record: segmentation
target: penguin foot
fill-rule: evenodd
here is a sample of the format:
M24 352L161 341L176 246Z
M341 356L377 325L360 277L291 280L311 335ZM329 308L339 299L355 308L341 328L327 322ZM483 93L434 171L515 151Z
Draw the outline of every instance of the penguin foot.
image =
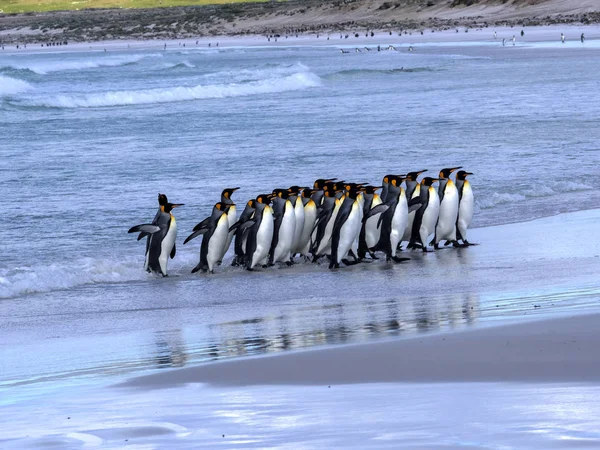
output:
M246 270L249 271L254 271L254 269L250 267L246 267Z
M335 269L339 269L340 267L338 263L331 262L329 266L330 271L331 270Z
M292 261L286 261L286 266L290 267L294 265L294 262Z
M362 261L360 260L350 261L347 259L342 259L342 261L346 266L350 266L358 264ZM338 266L339 268L339 263Z
M399 263L401 263L410 260L410 258L403 258L395 256L394 256L391 258L394 262Z
M374 252L369 252L369 254L371 258L371 259L376 260L380 259L378 258Z
M270 265L266 264L262 265L262 268L265 269L269 267L275 266L274 265L272 262Z

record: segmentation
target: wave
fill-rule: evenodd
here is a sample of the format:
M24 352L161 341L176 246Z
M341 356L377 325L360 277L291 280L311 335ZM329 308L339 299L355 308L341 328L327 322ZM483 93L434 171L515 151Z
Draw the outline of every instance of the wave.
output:
M87 258L70 264L53 264L37 267L23 267L0 274L0 298L11 298L34 293L41 293L67 289L82 285L98 283L111 283L140 280L148 276L141 268L138 260L136 265L132 262L116 262L108 260L99 260Z
M12 78L0 75L0 97L10 96L33 89L33 87L28 83L22 80Z
M274 93L304 89L319 86L321 82L319 77L311 73L298 73L285 77L268 79L242 84L199 85L192 87L181 87L128 91L116 91L100 93L68 95L58 95L45 98L38 98L21 101L17 105L44 107L69 108L80 108L118 106L175 102L203 99L234 97Z
M26 70L37 74L42 75L54 72L90 69L104 67L116 67L134 64L144 59L149 58L162 57L162 54L157 53L155 54L143 54L108 56L98 56L97 58L81 60L51 60L36 62L16 63L0 66L0 70L12 69L13 70Z
M218 79L227 79L233 82L238 82L253 81L277 77L281 77L303 73L311 73L309 68L300 62L292 64L267 64L259 68L255 68L236 70L222 71L204 74L203 77L209 79L213 78Z
M549 197L566 193L572 193L593 190L594 187L583 183L571 181L562 181L541 185L534 188L523 188L522 191L526 194L516 193L501 193L495 192L490 195L480 196L476 197L476 205L481 209L491 209L498 205L523 202L529 199L535 199L545 197Z
M181 61L183 62L166 64L163 68L164 69L180 69L191 68L195 68L197 67L193 64L187 61Z

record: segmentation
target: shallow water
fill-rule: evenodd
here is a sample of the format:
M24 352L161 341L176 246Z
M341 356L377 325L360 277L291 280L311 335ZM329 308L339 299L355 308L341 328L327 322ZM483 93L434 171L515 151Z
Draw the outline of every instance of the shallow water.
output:
M417 52L341 53L336 48L314 47L223 49L180 49L121 52L65 52L53 54L3 54L0 63L0 192L9 206L0 235L0 318L2 362L1 386L12 387L10 401L92 378L258 353L383 338L536 314L534 304L561 307L560 311L595 306L598 286L593 276L598 265L585 226L574 236L530 233L527 249L540 248L521 260L510 250L520 233L494 247L499 235L481 233L482 247L415 257L408 265L390 267L380 262L331 273L322 266L305 265L250 274L223 266L211 277L189 275L198 258L198 241L182 246L183 237L208 213L224 187L242 186L233 198L240 204L259 193L328 176L377 183L385 173L461 165L472 172L477 205L474 226L489 226L599 207L600 113L598 49L506 48L456 45L418 47ZM143 273L143 245L125 232L130 226L152 219L158 191L187 206L176 210L180 236L170 279L159 279ZM557 258L578 253L580 245L584 250L570 275Z

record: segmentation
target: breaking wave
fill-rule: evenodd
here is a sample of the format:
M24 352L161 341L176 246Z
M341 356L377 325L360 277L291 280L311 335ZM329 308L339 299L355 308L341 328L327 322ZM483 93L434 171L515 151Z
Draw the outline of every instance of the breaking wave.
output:
M0 75L0 97L10 96L33 89L33 87L28 83L22 80L12 78Z
M297 73L281 78L274 78L240 84L235 83L210 85L199 85L192 87L180 87L125 91L115 91L99 93L67 95L57 95L45 98L28 99L19 103L18 105L65 108L79 108L136 105L187 101L203 99L234 97L283 92L304 89L319 86L321 82L319 76L309 73Z
M550 184L541 185L534 188L521 189L520 191L526 194L516 193L508 193L494 192L489 195L481 196L476 196L476 205L481 209L491 209L498 205L522 202L528 199L533 199L545 197L549 197L566 193L570 193L593 190L593 186L578 182L570 181L564 181Z
M147 58L151 58L162 57L162 54L157 53L155 54L145 54L102 56L80 60L49 60L37 62L16 63L0 66L0 70L12 69L13 70L25 70L42 75L54 72L82 70L103 67L115 67L133 64Z

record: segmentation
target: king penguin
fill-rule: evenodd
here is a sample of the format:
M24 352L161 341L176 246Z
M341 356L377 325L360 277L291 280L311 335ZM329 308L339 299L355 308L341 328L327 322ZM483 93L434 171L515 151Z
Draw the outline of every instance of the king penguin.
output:
M230 229L230 233L235 232L234 249L235 255L231 266L237 266L243 264L246 247L247 236L249 231L249 226L252 226L248 223L255 213L255 204L256 200L252 199L248 201L244 210L235 224Z
M227 188L222 191L220 203L230 206L226 212L229 225L230 228L236 223L237 219L237 213L236 206L232 200L231 195L236 191L241 188L237 187L235 188ZM221 257L219 259L219 265L229 248L235 232L233 231L228 234L228 237L224 245Z
M407 201L410 202L412 199L420 196L420 185L418 181L418 176L426 172L428 170L424 168L424 170L413 172L408 173L405 180ZM416 213L416 209L409 211L408 222L403 236L402 237L401 242L406 241L410 241L414 219Z
M177 234L177 226L175 218L172 213L173 209L184 204L174 204L167 202L160 205L159 211L151 224L145 224L137 225L128 230L129 233L143 233L148 236L147 248L145 262L145 268L148 272L159 273L166 277L167 275L167 266L168 258L174 258L176 251L176 247L175 243ZM160 193L159 195L159 204L160 202Z
M378 222L381 228L380 238L376 249L385 252L387 261L403 262L409 258L400 258L396 256L398 245L405 229L408 218L408 207L405 192L401 185L404 179L404 175L388 175L388 190L386 202L379 205L371 209L365 217L367 220L379 214L380 216Z
M362 218L362 205L358 198L359 193L353 185L346 194L346 197L339 210L334 222L331 241L331 256L329 269L338 268L341 261L346 256L357 240L360 234Z
M311 252L313 256L313 262L317 262L321 256L330 254L331 248L331 237L336 217L341 206L341 201L336 196L336 191L333 183L325 184L324 191L323 203L318 215L316 225L313 234Z
M267 266L274 230L274 222L273 211L270 205L273 195L261 194L256 199L254 216L248 222L252 224L247 237L245 259L245 265L247 270L252 270L258 265Z
M295 227L291 252L291 259L301 250L301 239L303 231L305 218L303 201L300 195L301 187L297 186L293 186L288 189L289 195L289 200L294 207Z
M408 248L415 248L420 244L424 252L427 252L427 245L429 236L434 233L439 213L439 209L440 203L438 194L433 185L438 179L426 177L421 181L420 192L420 196L412 199L409 203L409 207L420 203L419 209L416 212L413 224L413 228Z
M291 262L291 252L295 231L295 209L289 199L289 193L287 189L274 189L272 193L276 195L273 199L274 227L274 231L271 246L269 261L269 266L279 262L284 262L289 265Z
M312 232L315 226L318 211L315 202L312 198L315 191L312 189L304 188L301 195L301 199L304 206L304 223L300 239L298 253L306 259L310 253L311 237Z
M375 255L374 250L380 238L381 229L378 225L379 215L372 216L363 221L359 238L358 255L360 259L365 258L367 251L372 259L378 259ZM363 196L364 197L363 216L367 215L371 209L382 203L381 198L377 192L381 187L366 186Z
M451 173L461 168L461 167L450 168L442 169L439 174L438 194L440 199L440 208L439 215L435 230L434 244L434 248L439 248L439 244L443 239L449 243L456 243L456 224L458 216L459 202L459 198L458 191L455 184L450 178Z
M220 202L214 205L212 214L194 227L193 232L184 242L185 244L196 237L202 234L203 238L200 251L200 260L198 264L191 272L194 273L200 270L204 272L214 273L214 268L219 262L222 255L222 250L228 238L229 232L229 225L227 212L233 205Z
M457 240L462 240L462 245L471 245L467 239L467 230L471 223L474 211L474 196L470 182L465 178L469 175L473 174L462 170L456 173L456 184L459 196L459 206L457 224Z

